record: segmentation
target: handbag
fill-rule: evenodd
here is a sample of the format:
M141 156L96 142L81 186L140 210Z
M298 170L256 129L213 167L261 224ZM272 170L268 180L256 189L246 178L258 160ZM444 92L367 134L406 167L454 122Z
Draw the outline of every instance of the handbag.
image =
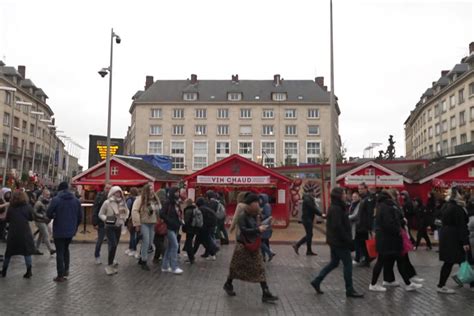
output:
M162 220L160 220L156 223L155 228L155 233L160 236L168 235L167 234L168 231L166 223Z
M260 250L261 246L261 236L257 236L254 242L249 242L245 237L241 239L244 241L243 244L245 248L246 249L251 252L256 252Z
M105 222L106 225L115 225L117 221L117 220L116 216L107 216Z
M367 250L367 252L370 258L376 258L378 255L376 247L376 242L375 238L372 238L365 241Z
M412 242L411 242L407 232L403 229L401 229L400 234L401 232L402 242L403 242L401 255L404 256L407 254L409 253L407 252L413 251L413 246Z

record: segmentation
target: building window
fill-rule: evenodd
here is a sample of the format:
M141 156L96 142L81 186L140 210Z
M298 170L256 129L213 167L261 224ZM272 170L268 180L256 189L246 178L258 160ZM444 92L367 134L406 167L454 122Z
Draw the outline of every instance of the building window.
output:
M252 118L251 111L251 109L245 108L244 109L240 109L240 118L243 119L248 119Z
M195 92L185 92L187 93L183 93L183 100L188 101L196 101L198 98L198 94Z
M217 110L217 115L218 119L228 119L229 117L229 109L228 109L221 108Z
M471 82L469 85L469 96L470 96L474 95L474 82Z
M195 117L199 119L203 119L207 118L207 109L205 109L199 108L201 109L196 109L195 112Z
M431 121L432 119L432 111L430 108L428 111L428 121Z
M229 135L229 125L218 125L217 128L217 135Z
M441 125L442 131L443 133L448 131L448 125L447 120L443 120L442 123L442 127Z
M441 106L442 110L443 113L447 111L447 105L446 100L442 100L441 102Z
M464 126L466 123L465 115L465 111L461 111L459 114L459 126Z
M239 155L240 155L246 158L251 159L253 158L253 142L249 141L239 141L238 145L239 147L238 151Z
M150 128L150 135L162 135L162 129L161 125L151 125Z
M285 128L285 135L297 135L297 129L296 125L286 125Z
M297 113L296 109L285 109L285 118L289 119L293 119L296 118Z
M228 93L227 96L228 97L228 101L241 101L242 99L242 93L238 92L231 92L233 93Z
M9 127L10 125L10 114L6 112L4 112L3 123L3 125Z
M204 168L209 164L207 163L208 157L208 145L206 141L195 141L193 145L193 168L194 170L198 170Z
M428 137L431 139L433 136L433 127L429 127L428 130Z
M296 142L284 142L284 164L288 166L289 165L298 165L298 143Z
M454 94L450 96L450 107L454 107L456 104L455 96Z
M474 130L472 130L470 135L471 137L471 142L474 142Z
M172 128L172 134L175 135L184 135L184 125L173 125Z
M308 135L319 135L320 131L319 130L319 125L309 125L308 128Z
M439 153L441 152L441 145L438 141L436 144L436 152Z
M9 91L5 91L5 104L10 105L12 104L12 93Z
M149 141L148 146L148 154L163 154L163 150L162 141Z
M198 136L206 135L207 133L207 126L205 125L195 125L195 135L200 135Z
M272 168L276 166L276 146L275 142L270 142L266 141L261 143L262 153L263 165L269 168Z
M452 137L451 140L451 147L455 148L453 147L457 146L457 139L456 137Z
M463 133L465 134L461 134L460 137L460 144L464 144L467 143L467 134Z
M274 134L274 126L272 125L263 125L262 128L262 135L269 136L273 136Z
M308 110L308 118L312 119L316 119L319 118L319 109L313 108L309 109Z
M14 126L13 124L14 128L16 128L18 131L20 128L20 119L18 117L14 117Z
M263 109L262 114L262 118L265 119L273 119L274 117L274 110L272 109Z
M470 107L470 121L474 121L474 106L472 107Z
M318 163L318 158L319 160L321 150L321 146L320 142L307 142L306 147L307 164L314 164Z
M151 118L162 118L162 109L160 108L152 108L151 111Z
M230 155L230 141L217 141L216 144L216 161L218 161Z
M173 118L176 119L183 119L184 117L184 109L182 108L176 108L178 109L173 109Z
M464 101L464 89L460 89L458 92L458 104L462 104Z
M250 125L241 125L239 129L239 134L242 135L252 135L252 126Z
M440 124L438 122L435 126L435 134L436 136L440 134L441 132L440 128Z
M272 100L275 101L286 101L287 97L287 94L285 93L272 93Z
M455 129L456 127L456 118L455 116L451 116L450 121L450 125L451 129Z
M34 124L30 124L30 128L29 132L31 136L34 136L35 130L35 126Z
M434 113L435 117L439 116L440 114L440 107L438 103L437 105L435 105L434 109Z
M177 170L184 170L185 168L185 142L183 141L171 141L171 149L172 165L172 169Z

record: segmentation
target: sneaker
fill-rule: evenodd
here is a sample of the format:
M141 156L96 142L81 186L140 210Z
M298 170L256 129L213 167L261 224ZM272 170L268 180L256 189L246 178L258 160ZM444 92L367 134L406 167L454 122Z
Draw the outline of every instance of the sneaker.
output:
M60 276L56 277L52 280L55 282L60 283L67 281L67 278L63 277L58 277Z
M171 272L176 275L180 275L183 274L184 271L182 269L178 268L177 268Z
M172 269L171 268L163 269L162 267L161 272L166 273L171 273L172 271Z
M101 265L102 263L100 258L98 257L96 258L95 259L95 264L97 265Z
M437 287L437 291L438 293L447 294L455 294L455 291L452 289L445 287Z
M414 276L416 277L413 277L409 280L412 282L417 283L421 283L425 281L425 280L421 278Z
M135 256L136 254L136 252L134 251L129 251L127 255L131 257Z
M111 266L106 266L105 269L106 274L110 276L111 275L115 274L114 268Z
M389 282L383 281L383 287L399 287L400 285L398 281Z
M375 284L377 285L374 285L370 284L369 287L369 291L378 292L386 292L387 289L385 287Z
M136 259L140 259L141 257L139 252L136 252L134 255L134 256Z
M114 268L117 268L119 266L119 262L116 260L114 260L113 265Z
M352 262L353 265L357 265L360 263L354 260Z
M210 256L205 259L208 261L216 261L216 256L214 255L215 256Z
M412 282L411 284L405 287L405 290L409 292L412 291L414 291L423 287L423 285L421 284L414 283Z
M126 255L129 255L131 251L130 249L127 249L125 252Z
M113 268L114 274L118 274L118 268L115 267Z

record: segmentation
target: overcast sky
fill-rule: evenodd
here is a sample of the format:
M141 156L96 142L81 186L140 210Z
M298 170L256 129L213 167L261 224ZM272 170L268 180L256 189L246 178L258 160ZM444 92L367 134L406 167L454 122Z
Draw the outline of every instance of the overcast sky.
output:
M329 0L295 1L267 0L133 1L70 1L0 0L0 59L13 66L26 65L26 75L47 93L58 127L83 146L88 147L88 134L106 135L108 80L100 77L96 72L109 64L110 27L114 27L123 42L114 48L114 68L112 137L124 137L130 121L129 109L132 95L144 86L146 75L153 75L156 79L185 79L195 72L202 79L230 79L232 74L238 73L241 79L272 79L273 74L280 73L284 79L312 79L316 76L324 76L329 85ZM342 113L340 117L341 135L350 156L362 156L364 148L373 142L387 143L388 135L393 134L397 144L397 154L405 154L403 123L426 88L439 78L441 69L450 69L468 53L468 44L474 40L474 1L370 1L334 0L335 72L335 89ZM82 152L81 163L87 167L87 150Z

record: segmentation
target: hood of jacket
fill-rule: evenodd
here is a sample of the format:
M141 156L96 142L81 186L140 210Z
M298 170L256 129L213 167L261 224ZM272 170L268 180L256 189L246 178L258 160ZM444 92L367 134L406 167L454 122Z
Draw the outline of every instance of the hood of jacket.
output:
M269 196L267 194L263 193L259 195L259 199L260 198L262 202L261 206L262 206L269 203Z
M176 204L177 200L176 196L175 198L175 193L179 191L179 188L175 187L171 187L168 192L167 194L168 202L169 200L172 204Z
M9 192L11 192L13 191L9 188L5 187L1 189L0 192L0 198L2 198L3 200L4 195Z
M108 196L106 197L111 198L115 193L120 192L122 196L123 199L124 197L124 195L122 189L118 186L113 186L109 191Z
M388 200L392 201L392 199L390 195L386 192L382 192L384 191L380 192L377 198L377 202L379 203L386 202Z
M68 200L75 199L75 195L71 192L67 190L63 190L65 191L60 191L57 195L58 198L64 200Z

